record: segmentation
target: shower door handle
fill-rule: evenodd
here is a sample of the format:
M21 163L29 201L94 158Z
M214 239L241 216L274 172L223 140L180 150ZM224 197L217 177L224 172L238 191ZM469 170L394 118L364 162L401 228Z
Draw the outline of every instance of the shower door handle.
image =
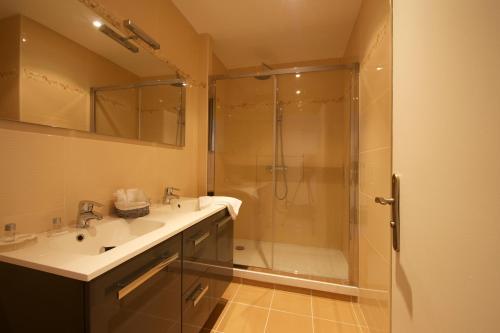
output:
M392 179L392 198L376 197L375 202L382 205L391 205L392 211L392 218L390 224L392 231L392 235L393 249L398 252L400 251L400 180L399 175L393 174Z

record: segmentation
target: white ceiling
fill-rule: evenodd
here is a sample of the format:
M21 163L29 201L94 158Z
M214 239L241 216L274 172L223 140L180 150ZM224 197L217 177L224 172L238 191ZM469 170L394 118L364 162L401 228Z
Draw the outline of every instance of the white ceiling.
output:
M174 3L192 25L198 33L208 33L214 38L214 51L227 68L234 68L255 66L263 62L274 64L342 57L360 7L361 0L216 0L212 1L204 0L173 0Z

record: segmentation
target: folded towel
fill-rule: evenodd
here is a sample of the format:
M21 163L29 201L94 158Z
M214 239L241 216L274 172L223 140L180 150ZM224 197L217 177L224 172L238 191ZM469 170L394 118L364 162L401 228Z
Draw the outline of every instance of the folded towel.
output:
M147 207L150 203L146 195L142 190L138 189L119 189L114 193L115 201L115 207L120 210L129 210Z
M212 205L221 205L226 206L233 220L237 218L242 202L241 200L232 197L218 196L204 196L199 198L199 203L200 209L206 208Z

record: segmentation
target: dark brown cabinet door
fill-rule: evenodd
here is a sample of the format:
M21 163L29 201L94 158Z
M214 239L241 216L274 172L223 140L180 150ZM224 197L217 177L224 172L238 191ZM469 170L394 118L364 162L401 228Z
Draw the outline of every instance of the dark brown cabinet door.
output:
M214 293L213 295L216 301L220 300L226 289L233 278L233 254L234 222L230 216L226 216L214 222L214 231L216 234L216 264L212 269Z
M90 333L160 333L181 333L181 297L182 269L181 236L179 235L155 247L136 257L98 278L90 283L88 293L89 297Z

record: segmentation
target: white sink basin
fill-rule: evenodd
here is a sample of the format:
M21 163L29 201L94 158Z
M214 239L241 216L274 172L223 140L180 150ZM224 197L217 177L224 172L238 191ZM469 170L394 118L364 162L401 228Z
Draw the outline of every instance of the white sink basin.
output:
M198 211L200 210L199 201L197 198L183 198L179 199L173 199L171 203L170 204L170 208L171 208L173 212L193 212Z
M114 247L121 245L138 237L153 231L163 226L165 224L159 221L143 220L134 220L115 219L107 221L99 221L92 223L91 227L84 229L77 228L71 229L66 233L52 236L46 238L48 248L58 251L63 251L76 254L87 255L97 255L106 252L106 246L110 250Z
M155 206L151 210L151 216L163 215L177 213L183 213L196 212L200 210L199 204L199 200L196 198L181 198L179 199L172 199L170 204L163 204Z

